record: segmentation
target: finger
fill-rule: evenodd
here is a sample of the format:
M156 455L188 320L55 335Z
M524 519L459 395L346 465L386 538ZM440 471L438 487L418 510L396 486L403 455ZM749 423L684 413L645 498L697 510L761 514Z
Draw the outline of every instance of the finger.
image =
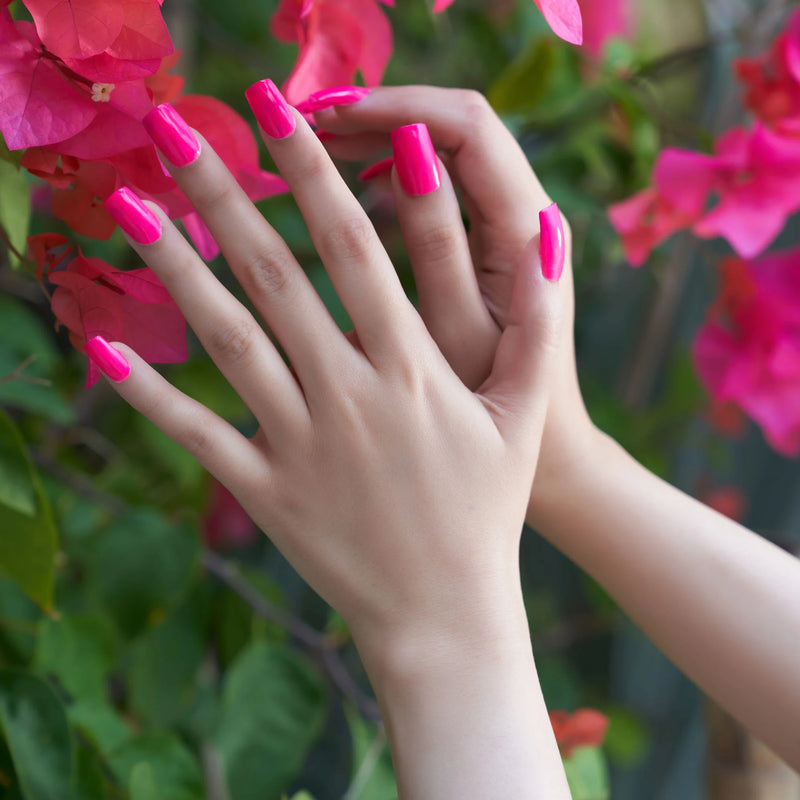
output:
M176 389L129 347L121 343L107 343L98 336L86 343L87 354L110 380L111 385L124 399L152 422L168 436L187 450L210 472L235 493L242 493L253 483L261 485L268 481L269 470L265 459L253 444L228 423L201 404Z
M558 282L563 271L565 256L564 230L557 206L553 204L540 213L541 235L533 238L526 249L514 283L508 323L500 339L491 375L478 394L486 400L501 434L508 440L515 439L529 444L540 439L546 415L551 377L555 369L561 336L563 310L562 295Z
M245 307L222 285L157 205L143 203L130 189L122 188L106 199L106 207L127 235L131 244L161 280L211 357L271 437L292 437L308 419L308 409L302 391L267 335Z
M483 96L474 91L417 86L375 88L359 102L316 112L315 117L319 125L327 131L344 136L350 136L370 131L389 133L397 127L423 121L428 127L437 149L445 151L452 158L452 178L475 202L475 210L485 222L497 229L528 240L535 230L535 218L531 219L530 208L544 208L550 201L513 136L493 111Z
M393 186L398 218L417 287L419 310L428 330L453 369L467 386L478 387L487 376L482 366L492 362L499 331L486 306L477 283L468 241L456 195L448 174L439 161L440 186L423 194L409 193L398 168L393 171ZM429 138L425 125L400 127L392 135L396 160L402 168L408 133ZM476 345L484 351L476 352Z
M406 297L393 266L365 212L348 188L321 143L299 113L290 107L271 81L261 81L248 89L247 97L264 134L264 140L281 174L289 185L306 222L313 241L339 297L349 314L361 344L370 360L394 356L407 348L408 329L419 319Z
M148 114L144 121L154 142L170 161L170 169L176 181L192 203L220 246L234 274L257 310L285 351L302 384L310 385L322 375L334 375L342 368L342 359L351 352L339 330L302 269L283 240L255 207L219 157L201 136L188 127L173 108L166 103ZM175 143L194 143L180 148Z

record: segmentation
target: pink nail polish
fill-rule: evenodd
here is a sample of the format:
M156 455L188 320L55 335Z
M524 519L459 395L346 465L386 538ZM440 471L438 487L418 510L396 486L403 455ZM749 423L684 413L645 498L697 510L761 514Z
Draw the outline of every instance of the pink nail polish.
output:
M390 173L394 165L395 161L393 157L388 157L369 166L359 173L357 177L359 181L368 181Z
M174 108L168 102L158 106L148 113L142 121L145 128L156 145L171 163L180 168L188 165L197 159L201 150L199 142L187 124Z
M291 107L284 98L275 84L269 78L253 84L245 93L246 97L257 120L264 132L273 139L282 139L288 136L295 130L296 121Z
M333 106L353 104L365 98L370 92L369 88L352 86L339 86L314 92L304 101L296 107L303 114L316 112Z
M540 257L542 273L546 279L552 282L558 282L565 266L565 238L562 220L559 209L556 203L552 203L551 205L539 212L540 228Z
M115 349L101 336L96 336L86 342L85 347L87 355L109 379L115 382L122 382L130 375L131 369L130 365L123 355Z
M116 191L105 200L105 208L126 234L139 244L151 245L160 238L162 230L160 220L142 201L133 191L126 187L122 187Z
M406 193L411 196L421 196L437 190L442 185L435 151L427 127L423 122L401 127L392 131L391 137L398 177Z

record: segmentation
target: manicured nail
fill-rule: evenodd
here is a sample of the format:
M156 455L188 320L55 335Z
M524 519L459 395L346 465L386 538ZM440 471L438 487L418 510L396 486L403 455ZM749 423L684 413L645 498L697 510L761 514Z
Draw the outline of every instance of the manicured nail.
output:
M160 220L142 201L133 191L126 187L122 187L107 198L104 204L106 209L122 230L136 242L140 244L152 244L160 238L162 230Z
M359 173L357 177L359 181L368 181L390 173L396 160L392 157L388 157L369 166Z
M281 139L287 137L295 130L296 120L291 107L284 98L275 84L269 78L253 84L245 93L246 97L257 120L264 132L273 139Z
M565 238L562 220L559 209L556 203L552 203L551 205L539 212L540 230L540 257L542 273L546 279L552 282L558 282L563 272L565 261Z
M311 113L339 105L349 105L364 99L370 92L369 88L352 86L339 86L314 92L304 101L297 105L297 110L304 114Z
M131 369L130 364L120 352L112 347L102 336L96 336L86 342L85 348L87 355L109 379L118 383L123 381L130 375Z
M163 103L152 110L143 119L143 125L156 145L171 163L178 167L184 167L196 160L201 150L200 144L192 131L175 109L168 103Z
M317 129L315 133L318 139L323 143L327 142L334 141L340 138L339 135L325 130Z
M401 127L392 131L391 137L398 177L406 193L411 196L421 196L437 190L442 185L435 151L427 127L423 122Z

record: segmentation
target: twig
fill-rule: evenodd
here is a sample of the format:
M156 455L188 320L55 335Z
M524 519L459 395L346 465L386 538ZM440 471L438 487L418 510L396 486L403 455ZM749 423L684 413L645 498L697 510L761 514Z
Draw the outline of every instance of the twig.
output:
M341 800L356 800L363 790L371 777L387 744L387 739L383 725L379 725L375 736L347 790Z
M32 384L46 386L51 386L52 382L48 379L32 377L23 375L24 370L36 360L37 354L31 354L9 374L0 378L0 385L15 381L19 381Z

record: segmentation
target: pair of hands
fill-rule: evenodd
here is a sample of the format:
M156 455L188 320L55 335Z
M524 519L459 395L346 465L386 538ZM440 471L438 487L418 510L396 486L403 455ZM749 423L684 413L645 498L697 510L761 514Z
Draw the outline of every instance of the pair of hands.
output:
M388 144L392 129L424 121L442 158L440 189L421 196L409 196L392 174L397 211L418 288L420 313L408 301L373 227L307 122L273 90L268 98L281 124L263 139L305 218L313 241L355 328L349 337L340 332L285 243L257 211L214 152L203 140L185 167L168 163L172 174L211 230L235 275L291 363L288 367L258 321L223 287L163 213L153 203L144 208L146 236L128 237L147 264L159 275L211 357L251 409L261 429L249 440L214 413L177 390L121 342L113 345L131 365L128 377L114 384L119 394L190 452L231 491L310 584L347 619L369 671L379 675L382 662L485 631L518 603L518 544L544 434L536 487L552 481L581 448L577 438L584 413L575 375L571 270L556 285L540 274L538 212L550 202L510 133L477 93L422 87L377 88L359 102L316 112L317 123L337 137L326 144L334 157L364 159ZM453 182L459 185L471 232L465 231Z

